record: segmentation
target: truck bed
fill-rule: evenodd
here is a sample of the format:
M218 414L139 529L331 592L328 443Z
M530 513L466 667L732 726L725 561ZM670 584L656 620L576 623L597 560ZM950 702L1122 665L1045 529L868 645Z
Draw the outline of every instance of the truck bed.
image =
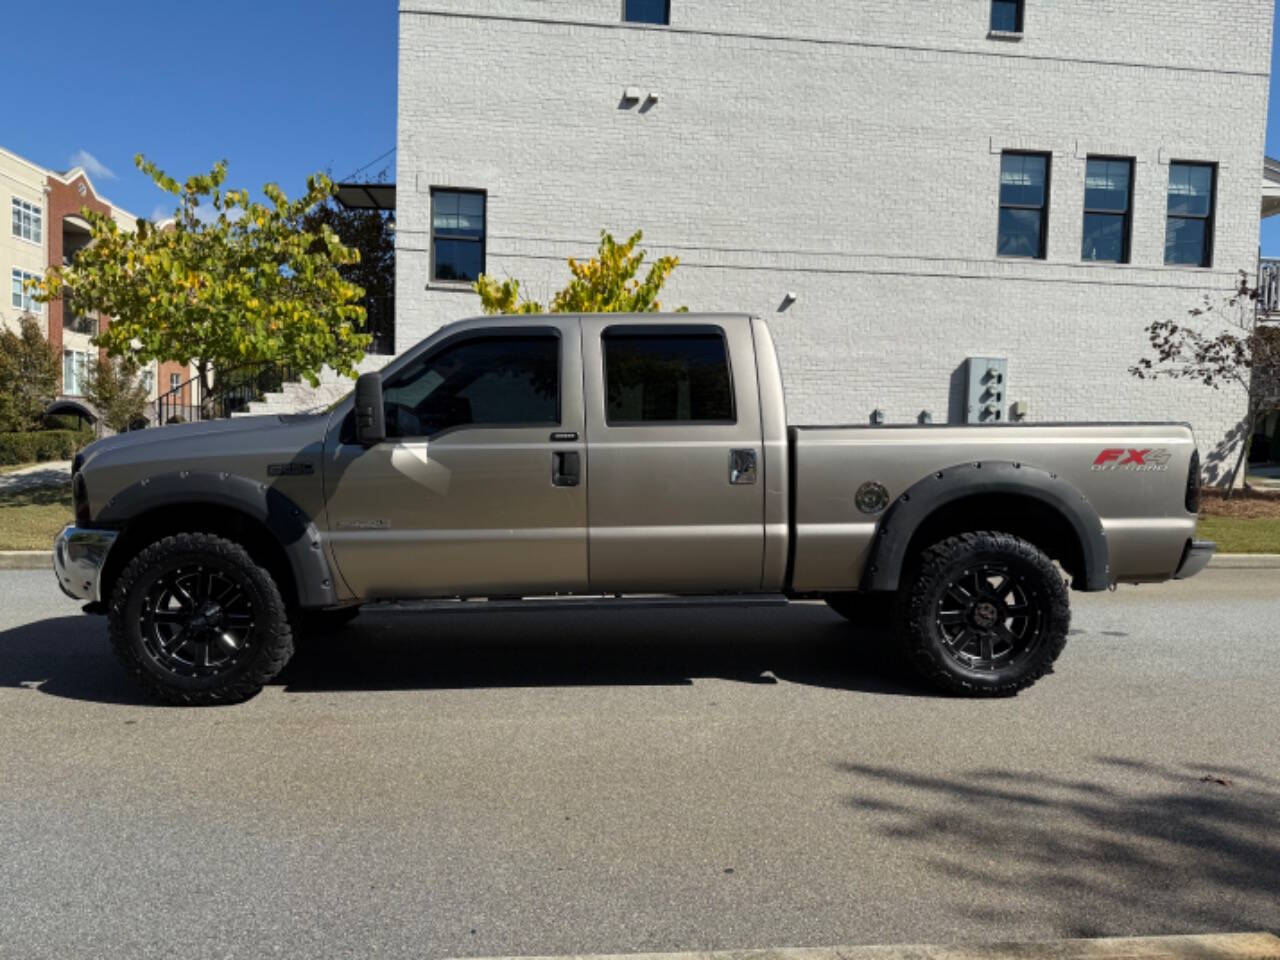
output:
M1074 498L1100 521L1108 548L1108 583L1166 580L1174 574L1195 528L1196 516L1187 510L1184 495L1195 446L1189 425L1178 423L1099 423L983 425L795 426L787 431L792 465L788 495L793 533L789 583L796 593L865 589L874 545L914 496L933 495L930 485L961 484L972 488L951 509L993 505L1013 518L1020 510L1018 495L1000 494L993 467L1017 470L1019 482ZM883 499L883 509L871 509Z

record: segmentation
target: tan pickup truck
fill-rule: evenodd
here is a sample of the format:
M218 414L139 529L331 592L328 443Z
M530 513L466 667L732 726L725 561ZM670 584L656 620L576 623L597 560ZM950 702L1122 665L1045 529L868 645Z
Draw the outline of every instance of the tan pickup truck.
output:
M361 376L352 395L325 413L174 425L104 439L87 447L74 464L76 522L56 540L55 569L62 590L108 616L110 640L128 670L165 701L196 704L236 701L253 695L288 662L297 631L345 622L366 602L406 598L614 598L625 595L818 598L851 620L889 613L896 641L928 682L947 691L977 695L1011 695L1047 673L1064 646L1069 626L1068 588L1087 591L1193 575L1207 564L1214 545L1194 540L1200 471L1191 429L1177 423L788 427L778 360L766 322L750 315L489 316L448 325L377 373Z

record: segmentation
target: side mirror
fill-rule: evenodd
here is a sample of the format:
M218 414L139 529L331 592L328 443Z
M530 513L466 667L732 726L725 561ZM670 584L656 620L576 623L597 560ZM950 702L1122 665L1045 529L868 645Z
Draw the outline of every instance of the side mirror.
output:
M375 372L362 374L357 380L354 393L355 430L357 442L367 447L383 442L386 438L385 418L380 374Z

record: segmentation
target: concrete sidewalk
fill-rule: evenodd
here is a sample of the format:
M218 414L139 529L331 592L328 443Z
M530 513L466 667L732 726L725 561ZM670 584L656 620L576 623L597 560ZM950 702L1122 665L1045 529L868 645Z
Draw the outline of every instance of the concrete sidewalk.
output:
M7 493L48 486L58 486L71 480L71 461L47 461L23 467L7 473L0 473L0 493Z
M1020 942L950 946L904 945L846 946L822 948L797 948L618 955L577 955L562 957L522 958L526 960L1121 960L1278 960L1280 956L1280 939L1268 932L1206 935L1080 939L1039 942ZM491 958L495 960L518 960L514 958Z

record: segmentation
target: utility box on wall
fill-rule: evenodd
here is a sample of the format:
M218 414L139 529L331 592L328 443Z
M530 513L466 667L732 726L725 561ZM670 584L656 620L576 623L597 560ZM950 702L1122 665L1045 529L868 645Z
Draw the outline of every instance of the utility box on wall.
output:
M1004 423L1007 419L1007 380L1008 362L1005 358L971 357L967 359L966 423L983 424Z

